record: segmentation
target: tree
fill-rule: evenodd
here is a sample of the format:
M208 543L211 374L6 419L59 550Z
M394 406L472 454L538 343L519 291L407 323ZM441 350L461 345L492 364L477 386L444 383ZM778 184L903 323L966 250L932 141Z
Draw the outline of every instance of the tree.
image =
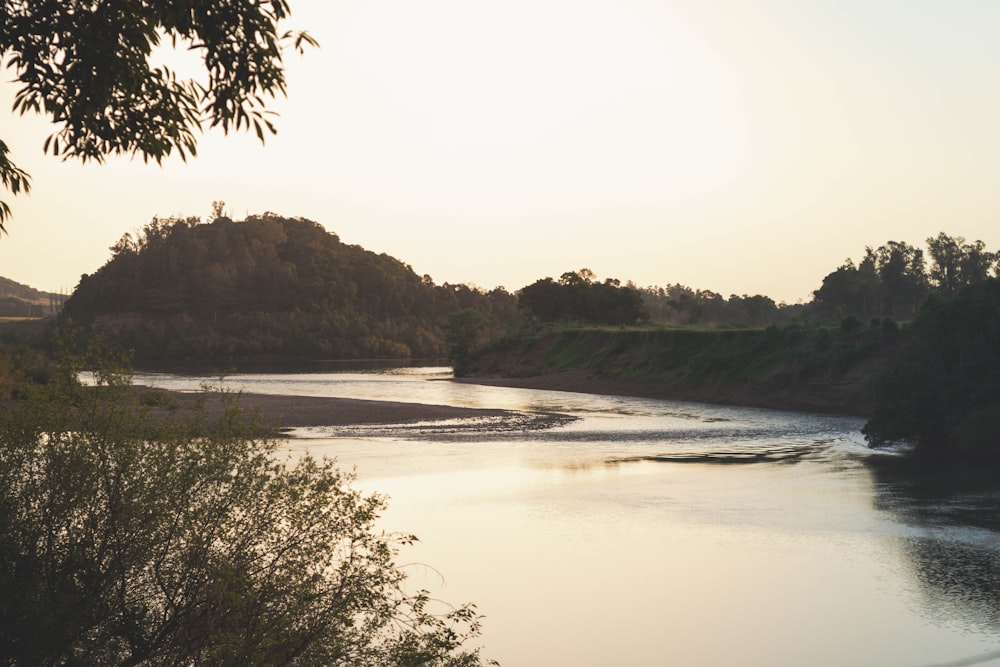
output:
M758 294L750 296L746 295L741 296L731 295L729 301L730 310L736 311L733 313L735 321L755 327L767 322L773 322L776 318L778 307L770 297Z
M448 360L453 366L455 375L460 376L466 373L472 352L479 339L481 333L486 326L486 320L478 311L470 309L462 309L449 314L444 327L444 339L448 349Z
M46 113L60 128L44 142L43 150L64 158L101 161L106 155L131 154L159 162L175 150L183 157L196 154L196 132L205 126L239 130L252 128L260 140L275 130L264 100L286 92L282 52L288 45L301 52L305 44L317 45L306 32L279 32L279 24L291 14L287 1L214 0L191 2L184 0L143 0L35 2L0 0L0 59L16 72L15 81L22 85L15 96L14 111ZM166 42L198 51L203 59L207 82L179 78L169 67L150 63L155 48ZM30 190L29 176L9 160L7 146L0 140L0 181L11 194ZM0 201L0 231L11 214L8 205Z
M569 318L571 311L571 305L565 284L553 281L551 277L538 280L520 290L518 294L518 308L525 312L531 317L543 322L550 322Z
M577 272L564 272L558 282L545 278L521 289L518 296L518 308L540 322L552 322L562 320L604 324L631 324L649 320L640 290L629 286L622 286L618 279L608 278L603 283L595 281L593 272L585 268Z
M930 280L941 294L952 294L958 291L960 284L960 280L962 251L961 246L964 241L962 237L953 238L942 232L936 237L930 237L926 240L932 263L929 274Z
M305 456L294 462L278 462L274 442L260 436L260 428L221 396L203 396L204 410L155 419L130 383L130 377L105 362L106 353L85 360L69 357L55 381L23 388L27 397L15 409L0 411L0 665L68 664L479 665L479 655L462 651L461 642L478 631L479 615L468 605L435 615L426 593L408 594L403 587L405 576L393 559L399 547L415 538L379 533L373 526L384 505L383 497L363 495L350 487L352 476L339 471L332 462ZM94 386L85 387L75 378L85 363L95 369Z
M866 247L865 255L856 268L850 258L839 268L825 277L821 288L813 292L814 302L822 315L839 317L854 315L865 319L871 316L890 316L896 319L911 319L930 291L922 251L904 242L889 241L878 248Z
M875 250L867 246L865 260L873 263L881 285L883 311L880 315L887 315L899 320L912 318L917 312L928 293L928 284L922 251L904 242L889 241Z
M990 268L999 256L995 253L987 252L984 243L980 240L968 243L962 236L951 237L942 232L938 236L928 238L927 242L932 261L929 278L940 294L951 295L956 293L963 287L986 280L989 276Z
M840 318L851 315L867 319L879 310L878 306L880 285L873 258L867 256L858 267L849 259L835 271L825 276L821 287L813 292L814 302L822 316Z
M935 295L928 299L908 332L905 341L877 382L873 411L863 430L869 442L874 445L897 440L910 440L921 453L942 456L999 456L1000 448L997 426L1000 421L1000 326L1000 279L988 279L962 288L953 296Z

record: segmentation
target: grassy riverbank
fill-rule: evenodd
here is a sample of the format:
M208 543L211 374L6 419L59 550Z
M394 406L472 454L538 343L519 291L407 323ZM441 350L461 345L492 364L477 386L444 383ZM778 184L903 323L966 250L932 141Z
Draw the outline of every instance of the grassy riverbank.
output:
M900 337L900 327L892 320L875 319L865 324L851 317L839 325L796 324L760 329L707 330L644 327L624 328L588 327L550 327L527 329L489 344L476 355L469 374L472 381L502 383L583 391L595 391L791 409L802 409L868 415L873 407L873 377L882 369Z

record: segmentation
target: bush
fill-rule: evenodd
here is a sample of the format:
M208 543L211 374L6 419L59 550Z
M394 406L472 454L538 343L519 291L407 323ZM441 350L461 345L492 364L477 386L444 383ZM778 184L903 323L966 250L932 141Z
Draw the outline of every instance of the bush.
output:
M31 386L26 399L0 413L0 665L121 664L479 665L478 651L464 653L461 643L478 632L479 617L471 605L432 615L426 593L406 594L403 574L393 561L399 547L416 538L380 533L373 528L385 499L361 494L351 487L352 478L330 462L305 456L294 462L278 462L274 442L259 436L263 430L222 395L208 398L226 403L221 417L206 432L207 414L176 414L168 420L155 421L132 389L129 374L98 365L90 388L77 381ZM66 366L73 378L81 366L76 361Z
M933 297L928 300L913 323L905 332L904 341L888 369L877 382L875 404L871 417L863 430L869 442L874 445L900 440L912 441L920 453L938 456L1000 456L1000 384L997 380L1000 375L1000 280L992 279L964 288L954 297Z

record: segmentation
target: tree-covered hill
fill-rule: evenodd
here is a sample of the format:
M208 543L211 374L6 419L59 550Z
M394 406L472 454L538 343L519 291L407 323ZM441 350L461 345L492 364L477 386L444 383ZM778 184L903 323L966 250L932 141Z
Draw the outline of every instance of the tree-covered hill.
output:
M446 351L441 327L451 311L473 309L484 315L487 336L498 335L519 321L515 297L501 288L487 292L463 285L435 285L429 276L421 277L400 260L347 244L315 222L267 213L237 223L223 216L206 225L195 219L154 219L135 237L127 233L112 249L113 257L93 275L85 275L63 309L62 317L115 334L143 361L267 357L324 358L398 358L443 356Z

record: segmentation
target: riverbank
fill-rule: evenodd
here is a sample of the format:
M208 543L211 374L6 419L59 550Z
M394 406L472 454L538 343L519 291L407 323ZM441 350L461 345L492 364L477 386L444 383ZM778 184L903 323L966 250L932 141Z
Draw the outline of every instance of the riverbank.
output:
M884 366L897 340L897 329L880 322L849 331L809 326L793 326L753 330L701 330L574 328L522 332L490 344L472 361L468 374L462 381L490 385L620 395L862 416L870 416L873 405L873 380Z
M828 386L820 385L781 389L773 388L763 391L756 387L745 387L677 386L665 383L608 379L583 370L574 370L519 377L487 376L456 378L456 382L494 386L502 386L530 389L624 396L773 409L815 412L865 417L868 413L868 404L858 396L863 388L858 386L859 380L851 379L840 383L838 399L832 399Z
M172 419L179 415L199 413L207 425L220 419L228 405L236 406L246 415L256 417L262 425L277 432L306 427L413 424L427 422L460 421L474 423L489 421L491 430L533 430L547 428L566 422L568 416L552 413L526 413L508 410L471 408L407 402L367 400L336 397L311 397L252 393L182 392L137 386L140 401L149 406L155 419Z

